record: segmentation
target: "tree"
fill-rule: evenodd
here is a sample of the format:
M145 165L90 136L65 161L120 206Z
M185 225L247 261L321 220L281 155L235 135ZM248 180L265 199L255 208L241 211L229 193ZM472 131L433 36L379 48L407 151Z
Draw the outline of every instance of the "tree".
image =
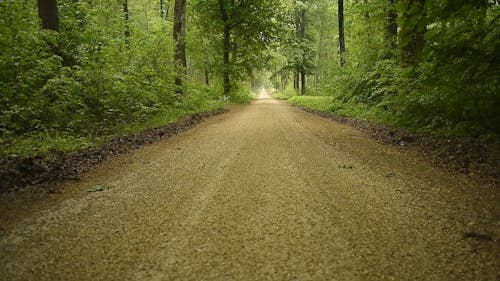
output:
M340 63L342 67L345 63L345 56L346 48L345 44L344 25L344 5L343 0L338 0L338 10L339 40L339 47Z
M302 32L301 31L301 27L302 15L305 14L305 3L301 2L294 1L294 16L295 34L294 38L297 42L296 43L301 47L303 39L301 37ZM300 75L303 63L303 55L304 51L303 48L299 48L299 52L298 57L294 63L295 67L294 68L294 89L298 91L300 90Z
M231 92L230 69L230 61L231 39L231 31L232 27L229 21L229 17L226 6L225 0L219 0L219 5L220 13L223 25L223 75L223 93L225 97L229 97Z
M60 29L59 24L59 14L57 0L38 0L38 13L41 20L42 29L46 30L50 30L59 33ZM47 43L54 54L59 55L57 56L64 57L60 49L58 40L56 41L52 41L48 40Z
M305 7L302 7L298 12L297 27L299 40L303 46L306 44L306 11L307 11ZM299 69L300 77L301 91L301 95L305 95L306 93L306 51L303 47L302 50L301 61Z
M255 68L262 67L269 59L266 55L266 51L271 43L276 41L279 30L278 14L281 10L281 1L271 0L195 0L193 5L200 22L203 22L203 28L206 34L214 34L213 39L218 40L210 42L220 58L212 60L218 64L213 66L221 77L224 97L231 97L237 84L246 78L250 79Z
M38 0L38 13L41 20L42 28L45 29L54 31L59 32L59 18L57 0Z
M175 0L174 13L174 24L173 37L175 45L174 55L175 73L175 84L176 88L175 90L177 95L183 95L183 81L186 74L187 63L185 50L186 46L186 7L187 5L186 0Z
M128 46L130 42L129 41L130 34L129 19L129 13L128 0L123 0L123 9L125 24L125 30L124 32L126 45Z

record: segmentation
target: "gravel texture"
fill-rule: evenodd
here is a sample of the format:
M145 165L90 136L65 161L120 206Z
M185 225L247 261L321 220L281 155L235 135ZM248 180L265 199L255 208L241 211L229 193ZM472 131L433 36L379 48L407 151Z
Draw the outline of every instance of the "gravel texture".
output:
M360 131L369 135L378 142L385 144L389 144L401 146L416 151L420 154L425 155L432 163L452 171L457 171L461 173L482 178L484 180L496 185L500 184L500 143L498 138L472 137L459 136L453 137L434 136L427 134L422 134L412 133L400 128L395 127L349 117L339 116L332 112L324 112L294 105L301 109L332 120L339 123L346 124Z
M99 167L83 175L81 181L58 184L49 195L47 187L0 195L0 280L342 280L500 280L500 195L498 187L455 172L437 168L418 154L376 142L366 135L350 127L301 111L262 93L259 99L250 105L231 108L229 113L217 116L186 132L102 163Z
M117 137L108 141L100 146L72 153L51 152L47 155L23 158L24 157L9 157L0 159L0 193L13 191L36 184L65 180L78 180L81 174L89 170L94 166L107 159L167 138L184 131L198 124L205 119L224 112L224 110L216 110L210 112L200 113L184 117L172 124L141 132L128 136Z

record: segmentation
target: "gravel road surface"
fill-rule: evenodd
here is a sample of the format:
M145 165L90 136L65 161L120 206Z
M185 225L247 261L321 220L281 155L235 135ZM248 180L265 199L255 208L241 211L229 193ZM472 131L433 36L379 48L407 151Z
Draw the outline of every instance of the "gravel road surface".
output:
M105 162L76 182L57 184L54 195L34 189L0 196L0 280L257 280L500 280L500 194L498 186L492 186L470 177L438 169L417 154L398 147L379 144L357 130L299 110L262 92L258 99L250 105L232 107L228 113L213 118L182 134Z

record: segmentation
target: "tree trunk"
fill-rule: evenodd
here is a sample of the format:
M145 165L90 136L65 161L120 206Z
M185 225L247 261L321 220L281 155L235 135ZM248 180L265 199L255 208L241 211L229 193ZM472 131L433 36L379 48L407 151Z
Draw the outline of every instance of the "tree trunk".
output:
M306 55L305 50L302 50L302 60L300 70L301 91L301 95L305 95L306 91ZM301 42L305 42L306 26L306 9L303 8L300 13L300 38Z
M322 60L322 55L324 52L325 48L323 47L325 34L324 36L326 27L325 18L324 14L321 14L320 21L320 31L318 43L317 48L316 63L316 67L317 71L315 75L315 85L317 85L319 80L321 79L323 72L323 62L327 60Z
M129 13L128 4L128 0L123 0L123 10L125 22L125 29L124 33L125 37L125 42L127 46L128 47L130 43L130 37L129 18Z
M224 26L223 35L223 65L224 63L223 70L223 93L225 97L230 97L231 88L230 73L230 63L231 41L231 28L227 11L225 5L224 0L219 0L219 4L220 8L221 16Z
M224 65L223 70L223 82L224 96L229 97L230 95L231 90L230 73L230 51L231 47L230 40L230 33L231 29L229 25L230 24L225 23L224 26L224 30L223 51L223 61Z
M301 67L300 65L301 61L294 61L295 65L294 66L293 78L294 82L294 90L298 92L299 92L300 88L300 71ZM295 35L298 42L299 44L300 42L300 29L301 21L300 11L297 6L296 8L295 6L295 18L294 16L295 24Z
M346 49L345 45L344 28L344 13L343 0L338 0L338 11L339 31L339 43L340 63L342 67L345 63L345 53Z
M186 0L175 0L174 13L174 24L173 37L175 44L174 57L175 71L175 78L176 94L180 96L183 95L183 81L186 74L187 65L185 48L186 22Z
M41 25L42 29L55 31L56 32L60 31L59 21L58 8L57 0L38 0L38 11L39 17L41 21ZM59 44L56 40L56 42L47 41L47 43L53 53L63 59L63 65L67 62L64 58L64 55L59 48Z
M59 22L58 9L57 0L38 0L38 13L41 20L42 28L45 29L54 31L59 32Z
M305 94L306 80L306 50L303 48L301 48L301 57L299 62L297 62L295 75L294 79L295 89L300 92L301 96ZM304 7L300 7L300 9L296 6L295 15L295 27L296 37L299 43L304 46L306 30L306 10Z

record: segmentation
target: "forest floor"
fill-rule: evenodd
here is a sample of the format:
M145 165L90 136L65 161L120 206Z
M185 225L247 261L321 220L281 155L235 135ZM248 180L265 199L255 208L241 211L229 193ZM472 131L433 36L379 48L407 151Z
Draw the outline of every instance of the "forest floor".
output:
M15 280L498 280L500 275L500 191L497 186L468 175L439 168L417 153L395 146L381 144L354 128L299 110L264 93L250 105L232 107L229 112L210 119L184 133L106 161L81 177L80 181L58 183L51 193L33 188L0 196L0 280Z

